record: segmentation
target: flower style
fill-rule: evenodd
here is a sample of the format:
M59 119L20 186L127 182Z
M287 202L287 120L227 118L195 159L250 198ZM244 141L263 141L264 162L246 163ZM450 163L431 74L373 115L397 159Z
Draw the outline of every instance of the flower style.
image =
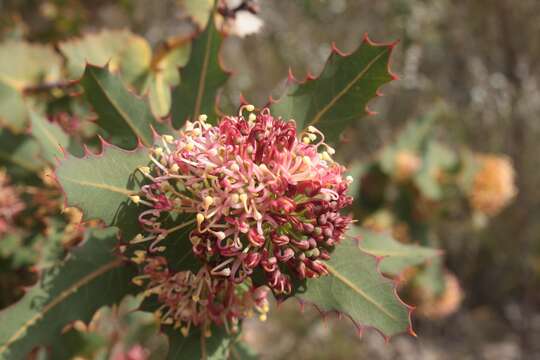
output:
M267 108L255 113L252 105L242 106L239 116L225 116L216 127L208 124L204 114L196 122L188 122L177 138L167 135L162 137L161 145L151 149L151 166L139 168L149 181L132 200L145 208L138 217L143 231L132 240L132 244L149 243L148 250L136 255L139 262L157 261L166 268L166 259L156 255L166 250L166 237L179 229L190 228L189 236L193 253L204 264L199 273L179 272L162 279L149 280L149 286L171 282L182 288L181 292L199 298L198 293L192 293L201 286L210 294L217 292L230 293L240 285L251 284L251 277L257 272L265 275L267 285L278 295L289 295L293 289L293 277L300 280L328 274L324 261L329 259L331 250L343 237L351 221L350 217L341 215L339 211L350 204L353 199L345 194L352 178L343 176L345 168L332 160L333 149L324 143L324 135L311 125L298 140L294 121L287 121L273 117ZM185 307L192 306L190 317L183 319L177 312L173 319L189 327L190 321L197 325L200 316L218 322L211 310L196 308L187 295ZM192 219L170 227L165 226L165 219L172 214L190 215ZM171 309L178 307L182 300L159 297ZM145 270L144 276L152 276L153 272ZM209 296L207 303L211 305L213 297ZM228 299L232 304L237 300Z

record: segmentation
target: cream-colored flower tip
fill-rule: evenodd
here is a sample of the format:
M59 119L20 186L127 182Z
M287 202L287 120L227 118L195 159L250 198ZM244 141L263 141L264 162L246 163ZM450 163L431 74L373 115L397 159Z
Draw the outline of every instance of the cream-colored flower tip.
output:
M472 188L469 197L471 206L476 210L487 215L495 215L510 203L517 193L515 182L515 172L510 158L506 156L480 154L476 156L479 165L479 169L474 178Z

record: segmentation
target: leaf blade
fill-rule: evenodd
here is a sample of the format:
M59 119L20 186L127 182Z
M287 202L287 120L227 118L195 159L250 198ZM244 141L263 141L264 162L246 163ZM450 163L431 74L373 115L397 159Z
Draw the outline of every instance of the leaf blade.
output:
M174 127L179 128L183 125L185 121L197 119L200 114L215 114L215 103L219 88L226 82L228 75L222 68L219 59L219 54L222 40L215 26L214 21L209 21L206 30L202 33L193 41L190 59L185 67L180 70L182 82L173 90L171 111Z
M83 211L85 219L101 219L108 225L120 227L122 231L122 235L129 236L138 229L137 219L138 211L135 205L130 201L129 196L139 192L142 179L142 175L136 171L141 166L147 165L149 161L147 148L140 147L132 151L124 150L114 146L107 145L100 155L87 154L85 158L81 159L70 156L64 159L56 169L56 176L65 193L68 205L78 207Z
M50 122L41 115L32 111L30 113L31 127L31 131L34 138L40 143L44 156L50 163L54 163L55 159L58 159L62 157L65 149L69 146L69 137L59 126Z
M377 270L377 262L374 257L360 250L355 242L350 240L344 240L335 250L327 264L328 269L330 274L317 279L309 279L306 283L306 291L295 295L302 300L312 303L324 312L337 311L350 317L356 325L373 327L380 331L383 335L389 337L402 332L410 331L411 327L410 320L410 310L396 295L394 285L387 279L383 278Z
M380 268L383 273L396 276L406 269L410 267L422 264L431 259L436 257L441 254L439 250L413 244L403 244L393 239L389 233L385 232L380 233L356 227L350 231L351 236L356 237L359 241L359 247L364 251L377 257L383 257L380 263Z
M22 358L37 345L62 346L54 341L59 340L62 328L68 323L77 319L89 320L95 310L102 306L115 302L132 291L130 280L134 273L134 269L123 265L123 260L111 252L117 242L114 229L94 230L87 238L83 245L72 253L72 257L63 262L44 271L42 280L35 286L17 303L0 314L3 325L0 331L0 358ZM100 293L99 298L90 295Z
M337 142L342 131L354 120L359 119L366 114L367 104L372 98L378 95L378 88L396 77L389 70L389 61L392 50L395 44L381 45L373 43L366 35L359 48L351 54L344 54L334 46L331 54L321 74L316 78L310 77L304 82L295 85L283 96L277 101L271 104L272 113L289 119L295 119L299 131L311 126L316 126L324 133L330 143ZM290 75L289 82L294 83L294 78Z
M132 148L136 146L138 139L146 146L152 145L153 140L153 135L151 130L151 126L155 120L150 109L150 107L144 99L139 98L128 90L126 88L119 77L110 73L107 69L91 65L87 65L81 83L84 89L87 98L99 116L97 123L113 137L113 143L125 147Z

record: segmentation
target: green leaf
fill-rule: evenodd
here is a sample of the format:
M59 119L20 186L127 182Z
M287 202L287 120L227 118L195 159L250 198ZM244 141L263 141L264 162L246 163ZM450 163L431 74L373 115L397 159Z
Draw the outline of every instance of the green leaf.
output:
M176 86L180 83L180 74L178 69L186 64L189 58L191 47L191 43L182 38L176 39L172 38L167 44L160 54L159 50L155 55L153 63L149 70L147 83L141 92L143 94L147 94L153 114L157 117L162 118L169 114L171 107L171 87Z
M15 132L20 132L26 127L28 120L28 116L27 102L32 102L32 98L24 97L24 92L26 88L44 83L49 83L58 81L60 77L62 62L61 58L54 51L52 47L21 42L10 41L0 44L0 124L8 127Z
M436 249L410 244L403 244L393 239L389 233L381 233L372 231L358 227L355 227L348 233L359 240L359 247L364 251L377 257L383 257L380 263L380 269L383 273L391 275L399 275L407 268L425 263L428 260L437 256L441 253Z
M426 145L433 133L433 127L437 118L434 114L431 114L426 116L418 118L408 123L404 129L399 134L395 142L390 145L385 147L382 152L379 160L382 170L389 175L394 175L396 162L396 157L399 152L404 150L415 154L421 154L426 150Z
M446 283L445 282L444 267L442 259L438 258L433 260L415 276L413 280L415 286L419 287L429 293L434 294L436 298L444 293Z
M83 75L87 63L97 66L103 67L108 64L109 68L113 71L120 70L122 77L127 83L133 84L149 68L152 56L152 52L149 44L145 39L126 30L118 31L106 30L96 34L89 34L81 38L64 42L59 44L59 48L62 53L67 59L67 67L69 75L71 79L78 79Z
M7 129L0 129L0 165L8 168L11 176L24 178L35 175L41 171L46 164L40 153L41 149L39 144L31 137L27 135L21 135L15 134Z
M61 331L68 323L78 319L88 321L92 315L99 307L117 302L125 295L132 292L131 279L136 272L112 252L117 242L116 233L113 229L91 231L83 245L75 250L68 259L44 270L40 280L19 302L0 313L0 359L23 359L36 346L61 346Z
M141 147L129 152L113 146L105 146L102 154L96 155L89 154L83 159L70 156L62 161L56 170L56 175L65 193L68 205L78 207L83 211L85 219L101 219L108 225L120 227L124 236L131 236L133 232L138 232L137 216L139 212L136 206L130 201L129 196L139 192L142 179L142 175L136 170L141 166L147 165L149 161L148 150Z
M144 145L149 146L153 143L153 136L150 125L154 123L154 119L149 106L144 100L127 90L119 77L110 73L107 69L98 67L92 65L88 65L81 80L81 84L85 91L86 96L99 116L97 123L112 136L112 142L119 146L132 148L136 146L139 138Z
M219 58L219 52L221 47L222 39L215 26L214 21L209 21L206 30L197 37L193 42L191 56L189 61L185 67L180 70L182 80L179 86L174 89L172 95L172 105L171 109L172 119L175 128L179 128L184 124L186 120L192 120L197 119L200 114L214 115L215 111L215 106L217 94L219 89L227 80L228 74L222 70Z
M368 102L377 95L378 89L384 84L390 81L395 77L389 72L388 66L389 60L394 44L388 45L379 45L372 42L366 36L358 49L349 55L342 54L335 46L321 74L317 78L309 77L304 83L297 83L290 88L285 95L271 105L272 114L295 120L299 131L311 125L320 129L325 135L328 142L335 143L344 129L355 121L365 116ZM294 78L290 77L289 81L294 83Z
M163 329L169 339L169 350L167 358L171 360L182 359L193 359L222 360L228 359L229 347L234 337L227 334L223 328L213 328L211 337L206 338L201 332L200 328L192 328L188 336L184 337L178 329L173 329L170 325Z
M208 23L208 19L213 8L215 1L213 0L181 0L181 4L186 13L190 16L195 23L200 29L204 29Z
M377 328L386 338L407 331L411 332L410 309L397 297L393 283L388 279L384 278L377 270L377 262L375 257L362 251L354 240L344 240L334 251L331 259L326 264L330 274L319 278L307 280L305 292L295 294L300 300L312 303L324 312L335 311L347 315L359 326L367 326Z
M440 182L440 175L441 173L449 170L457 164L457 156L451 149L435 141L429 141L426 146L425 152L422 155L422 167L415 177L415 182L423 195L431 199L438 200L443 196L443 188Z
M31 126L31 132L33 136L40 144L43 151L43 156L50 164L54 163L55 159L59 159L63 157L64 151L69 145L69 137L58 125L50 122L41 115L32 111L30 112Z

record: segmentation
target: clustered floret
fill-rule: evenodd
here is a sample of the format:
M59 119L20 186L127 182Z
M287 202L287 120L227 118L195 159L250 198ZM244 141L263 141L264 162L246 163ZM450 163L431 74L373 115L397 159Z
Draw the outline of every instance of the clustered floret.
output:
M133 239L132 243L149 243L147 250L138 252L135 261L146 264L143 271L150 280L146 287L159 286L158 297L167 309L166 314L175 313L171 321L183 328L204 323L208 318L215 322L224 318L238 318L245 310L245 301L238 301L233 294L248 283L249 292L260 294L249 300L264 311L263 291L253 286L252 276L256 273L264 274L267 286L277 295L289 295L293 289L293 279L313 278L328 274L325 261L330 258L331 250L343 237L351 221L350 217L341 215L340 210L352 203L352 198L346 194L352 178L344 176L344 167L334 162L331 156L335 151L325 143L323 134L311 125L298 140L295 122L273 117L267 108L255 113L253 106L248 105L241 108L239 116L225 116L216 127L208 124L204 115L194 122L188 122L177 137L164 135L160 145L151 149L151 165L139 169L149 181L131 200L147 208L140 213L139 221L144 231ZM159 254L166 250L167 236L173 232L191 227L189 235L193 253L203 265L199 273L156 271L156 264L168 270L167 261ZM172 226L164 226L164 219L172 214L191 215L191 220ZM189 313L183 314L181 310L190 308ZM204 300L200 295L201 291L206 294ZM169 293L163 294L165 288Z

